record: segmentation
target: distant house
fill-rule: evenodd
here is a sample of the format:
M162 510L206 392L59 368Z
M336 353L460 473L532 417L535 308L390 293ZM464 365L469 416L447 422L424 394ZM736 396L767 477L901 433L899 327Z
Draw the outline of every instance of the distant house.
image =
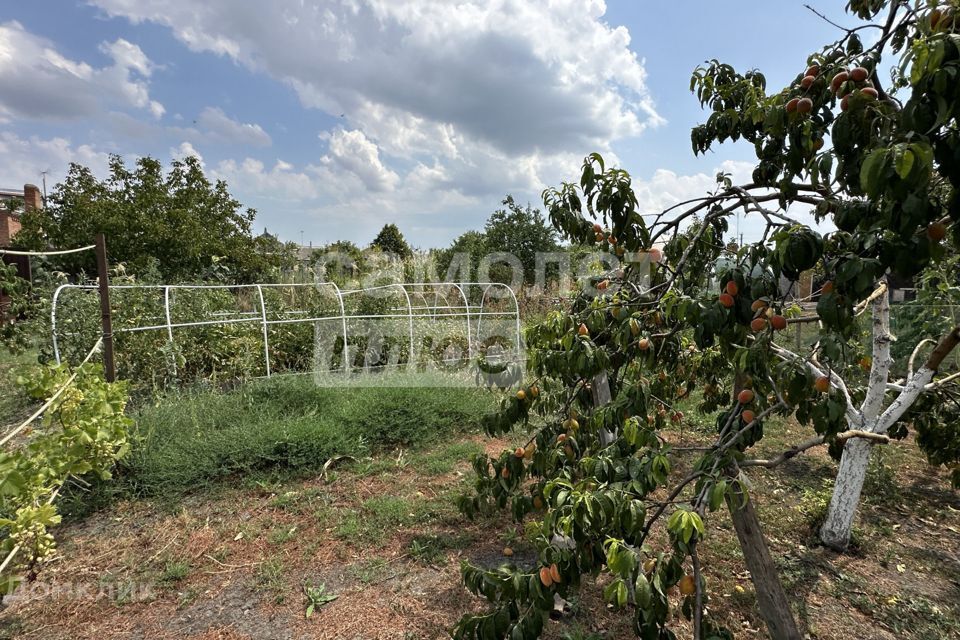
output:
M12 240L21 227L21 216L23 212L39 209L43 206L40 190L35 185L25 184L22 190L10 189L0 189L0 248L13 246Z
M316 261L317 257L314 255L317 250L313 247L311 242L308 246L298 245L296 250L298 262L307 266L311 266Z
M0 189L0 249L14 247L16 234L21 230L21 216L24 212L36 210L42 208L43 204L40 191L35 185L25 184L22 190L10 189ZM4 263L16 265L18 275L30 281L31 277L29 258L25 256L5 255L0 255ZM3 310L8 306L9 302L4 292L0 290L0 319L4 316Z

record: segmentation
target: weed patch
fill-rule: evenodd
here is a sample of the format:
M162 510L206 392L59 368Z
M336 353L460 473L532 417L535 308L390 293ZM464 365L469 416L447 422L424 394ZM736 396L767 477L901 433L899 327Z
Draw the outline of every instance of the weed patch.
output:
M309 380L289 377L255 382L225 393L206 391L176 393L140 410L135 417L134 448L117 473L124 492L145 495L182 493L237 474L253 474L267 470L289 471L297 474L318 472L330 457L347 455L359 458L394 447L422 447L459 430L477 428L483 416L493 407L494 397L486 390L471 388L338 388L318 387ZM453 464L456 450L432 461L433 468L441 469Z

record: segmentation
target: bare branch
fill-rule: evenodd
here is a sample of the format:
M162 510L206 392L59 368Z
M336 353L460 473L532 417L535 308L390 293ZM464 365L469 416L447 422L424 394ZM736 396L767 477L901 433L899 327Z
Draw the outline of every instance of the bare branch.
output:
M703 591L701 581L701 568L697 548L697 542L694 541L690 549L694 572L695 592L695 603L693 615L694 636L694 640L702 640Z
M879 297L887 292L887 285L884 279L879 285L868 297L856 305L854 314L858 316L864 313L870 303L878 299Z
M934 372L938 370L941 363L946 357L960 342L960 326L956 326L950 333L943 337L928 359L925 368L933 370Z
M935 340L929 338L921 340L915 347L910 356L908 361L907 378L913 377L914 367L915 360L921 348L927 344L936 344Z
M776 355L785 361L790 360L803 363L810 372L819 377L828 377L833 385L839 389L845 398L846 404L846 410L845 412L848 423L852 426L858 426L863 424L863 417L859 410L855 407L848 389L845 383L839 375L832 371L825 371L815 360L802 358L798 355L787 349L778 345L772 344L771 347Z
M960 372L957 372L939 380L937 380L927 385L926 385L925 389L928 390L934 389L945 385L955 380L960 379Z
M812 448L822 445L827 442L825 436L816 436L785 451L773 459L748 459L740 461L739 466L744 467L758 467L773 468L794 457ZM887 444L891 441L888 436L867 431L859 430L849 430L837 434L835 439L841 443L853 438L862 438L880 444Z

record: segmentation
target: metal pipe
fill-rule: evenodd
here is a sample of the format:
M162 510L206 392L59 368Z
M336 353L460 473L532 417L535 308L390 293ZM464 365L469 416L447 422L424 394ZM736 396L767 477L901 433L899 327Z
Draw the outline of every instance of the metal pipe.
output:
M263 330L264 348L266 376L269 378L271 374L270 365L270 357L268 335L268 327L265 303L261 285L256 285L256 287L260 301L262 314Z
M167 327L168 339L171 357L172 370L175 378L177 375L177 370L175 348L173 336L170 306L170 287L164 287L164 299L165 315Z
M73 285L65 284L56 288L52 297L51 316L52 345L54 351L55 361L57 365L61 364L58 342L56 324L56 314L58 298L62 290Z

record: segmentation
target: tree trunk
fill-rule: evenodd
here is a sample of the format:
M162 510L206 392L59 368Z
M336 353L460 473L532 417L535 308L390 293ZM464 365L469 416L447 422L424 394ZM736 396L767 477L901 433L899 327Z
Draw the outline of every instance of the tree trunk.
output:
M768 634L772 640L797 640L801 638L778 573L769 551L755 508L740 482L731 483L732 491L727 493L726 501L757 598L758 607L767 627ZM743 388L745 375L738 369L735 374L733 394L735 398ZM730 480L738 478L741 472L735 463L724 471Z
M771 640L800 640L801 636L795 622L790 605L779 578L776 567L770 554L752 501L740 489L735 499L728 496L727 503L735 529L756 594L758 607L767 627Z
M842 551L848 546L854 519L860 498L873 445L867 440L860 438L852 438L844 447L838 472L826 519L820 530L820 539L827 546Z
M884 435L904 414L931 383L941 363L960 343L960 327L956 327L941 339L923 366L911 374L894 400L883 410L883 396L886 389L889 366L889 306L885 294L874 302L874 362L867 394L860 411L860 424L849 426ZM848 442L844 447L826 520L820 530L820 539L827 546L842 551L848 546L853 524L860 498L872 449L871 442L856 437ZM877 365L877 359L882 359L885 364Z

